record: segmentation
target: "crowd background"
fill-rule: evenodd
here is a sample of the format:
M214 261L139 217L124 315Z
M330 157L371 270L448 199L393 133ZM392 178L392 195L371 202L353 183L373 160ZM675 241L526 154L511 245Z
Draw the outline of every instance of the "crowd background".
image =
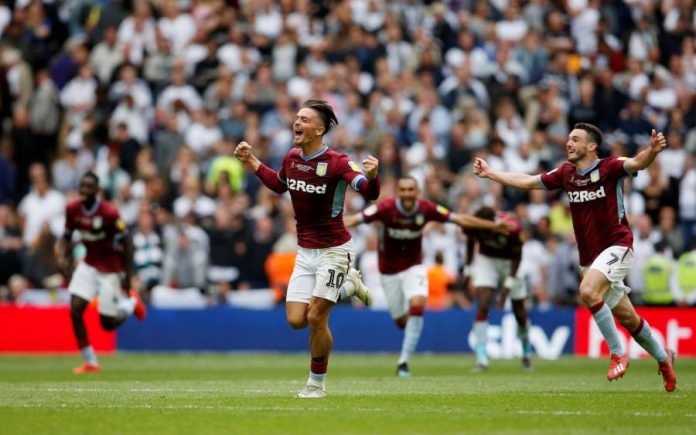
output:
M525 239L523 269L536 306L575 305L578 282L577 252L566 198L558 193L512 191L472 176L471 159L483 155L494 168L530 173L548 170L564 160L566 136L576 121L597 124L605 133L601 155L631 156L648 144L652 128L665 132L669 146L653 165L625 183L625 207L635 234L635 263L629 278L634 300L651 302L645 289L669 281L668 298L657 302L682 305L696 302L695 248L696 198L696 8L691 0L444 1L174 0L0 0L0 289L4 300L20 301L25 288L54 289L65 285L53 259L54 240L61 236L66 202L75 199L79 177L90 168L99 175L105 196L116 203L133 233L138 286L145 290L158 286L199 291L214 305L233 292L273 287L280 297L292 266L296 244L290 200L267 190L232 157L238 140L247 140L268 165L277 168L292 142L290 125L300 104L307 98L324 98L334 107L341 122L326 142L360 161L367 153L379 157L383 199L394 194L395 178L408 173L420 182L424 196L459 212L473 213L482 204L513 212L521 219ZM465 245L457 227L434 225L426 230L424 248L431 279L431 309L468 304L455 290ZM364 226L354 232L367 285L378 288L375 228ZM355 213L365 205L358 195L347 195L346 213Z

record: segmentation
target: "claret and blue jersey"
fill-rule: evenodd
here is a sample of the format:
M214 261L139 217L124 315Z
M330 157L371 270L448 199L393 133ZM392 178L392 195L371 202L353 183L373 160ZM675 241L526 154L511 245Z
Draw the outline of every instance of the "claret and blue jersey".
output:
M352 237L343 224L343 210L346 187L350 185L353 189L357 190L368 181L356 163L350 160L347 155L330 149L325 146L314 154L305 156L299 148L294 148L287 154L277 175L279 181L289 190L297 222L298 243L302 248L317 249L342 245Z
M619 246L632 247L633 237L625 213L623 194L623 183L625 177L633 175L625 169L625 158L613 158L599 159L582 171L578 171L573 163L567 162L555 169L538 177L538 181L541 187L548 190L560 189L567 192L575 235L578 245L581 266L589 266L599 254L610 246Z

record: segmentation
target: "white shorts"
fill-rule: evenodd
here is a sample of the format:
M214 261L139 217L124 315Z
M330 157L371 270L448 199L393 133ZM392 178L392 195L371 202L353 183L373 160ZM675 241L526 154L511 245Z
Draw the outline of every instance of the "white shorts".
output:
M118 315L119 311L117 306L122 297L121 282L118 273L104 273L81 261L76 268L70 281L68 290L71 295L75 295L87 301L90 301L98 296L98 305L100 314L114 317Z
M409 302L413 297L422 296L427 298L428 294L428 286L427 271L424 265L415 265L405 270L395 274L381 275L381 282L387 301L389 310L393 319L397 319L409 312Z
M589 267L581 267L583 274L586 274L589 269L594 269L602 273L610 282L610 287L604 297L605 303L612 309L618 304L621 299L631 291L630 287L626 286L623 281L629 272L633 261L633 253L632 249L621 246L611 246L600 253Z
M496 290L502 286L506 278L509 276L512 265L512 260L508 259L496 258L478 254L474 259L471 269L471 280L474 288L491 288ZM527 290L525 280L519 276L519 268L518 270L518 281L519 285L514 288L509 289L509 296L511 300L517 300L527 298Z
M352 239L344 244L335 247L320 249L310 249L298 247L294 268L288 284L286 302L300 302L309 304L313 296L331 301L335 303L338 299L340 290L348 272L355 259L355 254Z

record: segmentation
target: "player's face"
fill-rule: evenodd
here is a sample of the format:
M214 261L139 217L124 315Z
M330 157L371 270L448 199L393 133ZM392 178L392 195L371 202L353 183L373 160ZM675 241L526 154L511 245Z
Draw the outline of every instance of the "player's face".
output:
M573 129L570 134L566 144L567 158L571 163L575 163L583 159L588 154L589 148L588 150L589 145L586 131L579 129Z
M301 146L313 143L321 139L321 135L324 131L324 127L318 114L315 110L308 108L303 108L298 111L294 124L293 122L293 144L296 146Z
M414 180L408 179L403 179L398 181L397 189L397 193L403 207L408 210L412 210L415 206L419 194L419 190L417 184Z
M96 181L91 177L83 177L80 183L79 192L80 198L82 202L87 203L92 203L95 199L97 195L99 188Z

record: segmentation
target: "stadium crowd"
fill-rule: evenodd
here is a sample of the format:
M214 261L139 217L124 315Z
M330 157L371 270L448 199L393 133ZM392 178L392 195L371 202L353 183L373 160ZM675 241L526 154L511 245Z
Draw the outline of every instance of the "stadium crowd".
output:
M472 176L472 158L482 154L494 168L533 174L549 170L565 159L566 136L576 122L592 122L604 131L603 155L632 156L648 143L652 128L664 132L669 144L656 163L625 183L625 207L634 230L635 263L628 282L638 303L696 304L696 9L693 0L444 1L311 0L0 0L0 286L4 300L19 300L25 288L58 288L64 284L53 257L55 241L63 233L65 202L76 198L79 177L92 168L99 176L105 197L115 202L132 231L139 287L199 288L214 304L236 290L275 287L280 295L291 270L296 245L291 201L266 190L233 156L234 147L243 137L268 164L276 169L292 144L290 125L300 104L309 97L327 100L335 109L340 122L327 143L360 161L369 153L379 158L383 198L393 196L396 177L409 173L420 182L424 196L457 212L472 213L483 204L516 213L523 224L525 241L522 267L538 308L577 303L578 259L566 197L552 192L520 193ZM431 309L467 304L454 289L466 246L457 226L429 226L424 242L426 264L431 265ZM375 229L364 225L354 233L367 286L378 287ZM355 213L365 206L360 195L348 194L346 213Z

